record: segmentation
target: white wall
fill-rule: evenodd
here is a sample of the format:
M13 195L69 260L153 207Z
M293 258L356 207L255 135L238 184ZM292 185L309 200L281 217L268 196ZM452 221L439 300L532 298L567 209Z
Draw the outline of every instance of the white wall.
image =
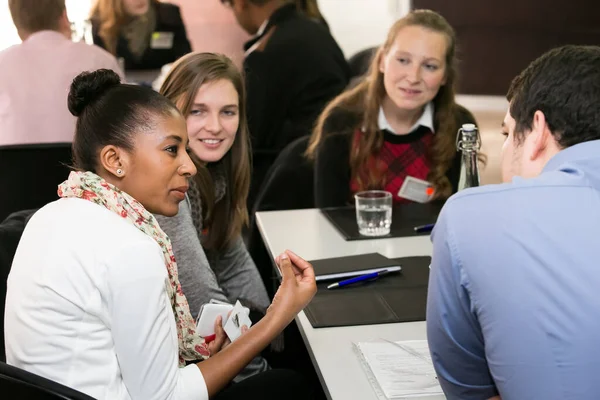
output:
M395 21L410 10L411 0L318 0L321 11L328 22L333 35L339 44L347 58L359 51L369 47L378 46L385 40L388 30Z
M18 36L17 31L13 23L9 10L8 4L8 0L0 0L0 50L20 42L20 38Z

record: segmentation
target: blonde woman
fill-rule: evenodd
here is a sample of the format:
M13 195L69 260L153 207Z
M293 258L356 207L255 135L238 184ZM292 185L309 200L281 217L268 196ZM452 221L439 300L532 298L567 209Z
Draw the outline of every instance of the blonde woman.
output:
M96 0L91 16L95 44L105 49L117 57L123 58L125 70L148 69L158 69L167 64L190 52L191 48L180 13L179 7L172 4L160 2L156 0Z
M345 92L332 101L320 116L312 135L307 154L315 163L315 202L318 207L343 206L350 202L354 193L369 189L381 189L391 192L396 203L407 201L397 194L408 176L428 181L434 191L433 199L446 199L457 190L460 170L460 154L456 149L456 134L463 123L476 123L471 113L455 102L456 68L456 37L453 29L441 15L429 10L414 10L393 25L384 44L376 53L367 76L355 87Z

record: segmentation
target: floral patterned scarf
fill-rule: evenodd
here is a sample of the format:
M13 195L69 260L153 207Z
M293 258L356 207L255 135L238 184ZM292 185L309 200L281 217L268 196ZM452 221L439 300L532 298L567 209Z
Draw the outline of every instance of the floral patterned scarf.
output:
M179 367L185 366L185 361L199 360L208 358L210 354L207 346L203 338L196 334L194 321L189 310L188 302L182 290L178 277L177 265L170 240L166 234L162 231L153 215L144 208L142 204L126 193L120 190L92 172L71 172L67 181L58 186L58 195L62 198L75 197L91 201L106 208L125 219L141 231L154 239L162 249L170 283L167 290L172 306L177 328L179 351Z

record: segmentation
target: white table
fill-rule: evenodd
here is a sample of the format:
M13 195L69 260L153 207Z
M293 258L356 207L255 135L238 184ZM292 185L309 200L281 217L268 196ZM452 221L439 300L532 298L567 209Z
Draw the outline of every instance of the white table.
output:
M431 255L432 247L429 236L350 241L346 241L321 213L317 209L260 212L256 214L259 230L270 253L275 256L288 249L308 260L378 252L390 258L424 255ZM336 400L378 400L352 348L352 343L381 338L394 341L407 340L421 340L426 338L425 322L416 322L313 329L304 312L300 312L296 320L322 385L329 399ZM444 396L426 398L429 399L444 399Z

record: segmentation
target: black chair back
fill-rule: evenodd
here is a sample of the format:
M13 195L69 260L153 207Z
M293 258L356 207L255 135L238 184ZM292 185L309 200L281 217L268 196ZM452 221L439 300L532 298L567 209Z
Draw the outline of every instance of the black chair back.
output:
M249 192L247 200L247 206L248 210L252 210L256 206L256 201L263 186L263 184L271 168L278 156L278 151L274 150L261 150L253 149L252 160L251 180Z
M53 143L51 144L36 144L0 146L0 187L2 187L2 194L0 194L0 221L4 220L11 212L27 209L39 208L57 199L57 186L67 179L72 162L71 143Z
M255 200L254 206L251 210L249 235L247 242L249 252L255 262L270 295L274 295L272 262L262 240L255 221L255 212L260 211L301 209L314 207L314 191L313 164L304 155L309 142L310 136L305 136L295 140L283 149L269 170Z
M37 210L25 210L12 214L0 224L0 317L0 345L2 346L0 352L0 361L6 362L4 342L4 319L5 301L7 290L7 280L16 250L24 229L29 219Z
M310 136L304 136L295 140L285 147L277 157L268 172L259 191L251 214L253 216L256 211L281 210L312 208L314 204L313 165L304 155L309 142Z
M58 383L13 366L0 361L0 391L3 395L2 399L52 400L94 400L92 397Z
M350 67L351 73L350 79L358 78L363 76L367 73L372 60L378 48L376 47L372 47L360 51L352 56L348 59L348 63Z

